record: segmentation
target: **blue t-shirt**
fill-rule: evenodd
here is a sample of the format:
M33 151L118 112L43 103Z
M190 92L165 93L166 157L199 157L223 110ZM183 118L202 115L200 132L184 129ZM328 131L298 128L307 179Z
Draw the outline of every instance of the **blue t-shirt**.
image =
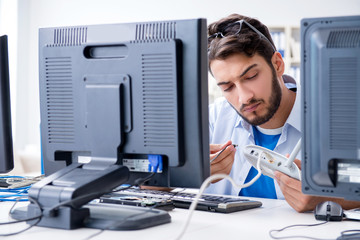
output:
M257 197L264 198L277 199L275 187L273 179L265 175L261 175L260 178L249 187L241 189L238 196L242 196ZM279 139L281 134L273 135L268 135L261 132L255 127L253 127L254 137L256 145L264 147L273 151ZM258 171L252 166L245 181L245 183L250 181L257 175Z

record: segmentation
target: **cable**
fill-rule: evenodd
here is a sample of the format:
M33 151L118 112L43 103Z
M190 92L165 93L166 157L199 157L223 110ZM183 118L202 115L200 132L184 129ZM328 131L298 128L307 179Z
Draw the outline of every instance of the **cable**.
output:
M47 211L49 214L53 214L53 210L54 211L58 210L59 207L63 206L78 207L73 205L72 204L76 201L78 201L83 199L90 198L93 196L95 197L109 193L117 191L119 191L118 187L117 189L116 187L114 190L108 191L92 193L84 195L65 201L58 204L51 208ZM152 178L155 174L155 172L152 172L147 176L143 178L139 178L134 181L134 184L131 185L124 188L122 188L119 190L124 190L130 188L134 186L140 186Z
M0 225L14 224L22 222L35 220L42 217L43 216L41 213L40 215L33 217L28 218L14 221L2 223L0 223ZM32 202L36 204L39 208L41 211L41 207L40 204L36 200L29 197L30 202ZM11 208L9 212L10 213L11 213L13 209L18 202L15 202Z
M27 197L28 195L28 191L30 187L31 186L26 186L28 187L23 187L11 189L1 189L0 192L10 193L12 194L8 194L0 195L0 202L3 201L15 201L13 202L22 201L28 201ZM20 199L20 200L18 199L19 197Z
M14 205L10 209L9 213L11 213L13 209L18 202L24 200L21 198L27 197L26 201L28 200L33 203L39 208L41 213L37 216L20 220L12 221L10 222L0 223L0 225L16 224L21 222L30 221L39 219L26 228L20 231L12 233L4 234L0 234L0 236L9 236L19 234L28 230L39 223L41 219L44 215L44 211L38 201L28 196L27 193L30 187L31 186L26 187L22 187L15 189L1 189L0 192L9 192L16 193L11 195L0 195L0 201L15 201ZM109 191L92 193L80 196L60 203L54 206L47 210L45 214L51 215L55 214L56 209L57 211L61 206L78 207L74 205L77 201L88 198L96 197L100 195L106 194L113 191L113 190ZM135 184L128 187L136 186L140 186L147 181L152 178L155 174L155 172L153 172L144 178L135 179ZM132 215L122 220L125 221L131 217L133 217L136 215ZM14 199L5 199L5 197L10 197L17 197ZM26 195L20 195L20 193L26 193ZM104 229L100 232L93 236L95 236L101 233ZM1 178L8 178L8 176L4 177L0 177ZM155 207L156 205L152 206Z
M39 223L41 219L44 215L44 212L39 202L36 200L30 197L28 197L29 201L35 204L39 208L41 213L37 216L20 220L12 221L10 222L0 223L0 225L4 225L20 223L21 222L30 221L38 219L37 221L33 223L28 227L20 231L12 233L4 234L0 234L0 236L9 236L19 234L28 230ZM97 193L93 193L77 197L73 199L59 203L48 210L45 212L50 215L54 214L54 211L58 210L59 207L69 205L69 206L74 208L73 203L84 198L87 198L93 196L98 196L99 192ZM11 214L12 210L17 203L18 202L17 200L11 208L9 212ZM104 194L109 192L105 192L102 194Z
M281 229L277 229L271 230L269 232L270 237L274 239L281 239L298 238L302 238L314 240L335 240L333 239L328 239L316 238L308 236L297 235L291 236L277 237L273 235L273 232L280 232L285 230L289 228L297 227L301 227L305 226L306 227L310 227L322 225L328 223L328 221L323 222L314 224L299 224L287 226Z
M21 179L26 177L22 176L10 175L5 175L7 176L0 176L0 179L5 178L21 178Z
M360 239L360 230L358 229L354 229L350 230L346 230L341 232L341 236L338 237L337 240L355 240Z
M8 201L6 202L13 201L28 201L27 197L28 195L28 190L30 189L31 185L37 181L39 181L40 177L34 177L12 176L0 176L0 180L4 183L8 184L9 185L5 188L0 188L0 192L9 193L9 194L0 195L0 202L3 201ZM20 200L17 198L21 196ZM6 180L5 182L3 181Z
M105 228L103 229L101 229L97 232L83 239L84 240L89 240L99 235L106 230Z
M33 223L28 227L27 228L17 232L6 234L0 234L0 236L9 236L19 234L25 231L38 224L43 216L44 216L44 211L38 201L30 197L28 197L28 198L30 202L35 204L39 208L41 213L37 216L20 220L12 221L10 222L0 223L0 225L4 225L20 223L21 222L30 221L38 219L39 220ZM54 214L54 211L58 210L59 207L68 205L71 207L76 207L72 205L74 202L84 199L82 198L86 198L94 196L94 197L98 196L99 192L97 193L93 193L77 197L73 199L59 203L48 210L45 213L50 215ZM9 213L11 213L14 206L20 201L16 201L10 210ZM108 193L108 191L103 193L103 194Z
M133 185L131 186L140 186L144 184L144 183L148 181L154 176L156 172L151 172L149 175L143 178L139 178L135 180Z
M185 232L190 222L192 215L194 212L200 198L204 191L212 181L220 179L226 179L230 181L232 185L238 188L245 188L250 186L260 177L262 173L261 166L261 160L260 160L264 153L263 150L259 155L257 163L258 174L250 181L247 183L238 185L229 175L225 174L215 174L209 177L205 180L201 186L199 191L196 196L194 200L191 204L189 209L189 213L186 221L181 230L179 234L175 239L181 239Z
M28 221L36 220L38 221L36 221L26 228L22 230L16 232L4 234L0 234L0 236L10 236L19 234L28 230L34 226L39 223L43 215L42 212L41 207L38 201L35 200L30 197L28 197L29 201L34 203L34 204L38 206L41 211L41 213L37 216L20 220L13 221L4 223L0 223L0 225L16 224L17 223ZM10 213L11 213L13 209L18 202L18 201L14 203L9 212Z
M49 214L50 216L55 214L55 210L56 212L60 207L65 206L76 207L78 207L73 205L74 203L75 202L83 199L90 198L93 196L96 197L100 195L103 195L114 191L112 189L111 191L107 191L103 192L92 193L74 198L60 203L54 206L48 210L47 209L46 214ZM129 188L133 186L140 186L144 183L150 179L155 175L155 172L153 172L144 178L140 178L135 180L135 184L132 185L125 188L125 189ZM134 216L130 216L125 219L126 220L127 219ZM101 233L100 231L99 235ZM107 229L102 229L105 230Z
M121 186L115 188L110 192L116 192L129 189L130 188L135 187L139 187L145 183L146 182L150 180L155 174L155 172L151 172L149 175L143 178L139 178L134 181L134 184L129 185L125 187L122 186L124 185L119 185Z
M85 240L90 240L90 239L99 235L106 230L110 229L111 227L115 227L121 224L125 221L132 218L133 217L139 216L139 215L148 213L149 212L156 208L159 203L155 203L153 206L149 207L149 211L146 211L142 213L139 213L131 215L125 218L120 222L115 225L114 224L110 225L110 224L102 229L100 229L100 231L89 236L84 239ZM153 172L148 176L144 178L140 178L134 181L142 184L136 184L128 186L124 188L118 189L119 188L114 189L114 191L125 190L135 186L141 187L140 186L154 176L155 172ZM168 200L174 197L174 196L172 196L167 199ZM176 195L178 192L175 194L173 195ZM183 189L182 191L184 191ZM181 192L180 190L179 192Z
M101 229L97 232L85 238L84 240L89 240L94 237L97 236L106 230L111 230L111 229L116 227L122 224L128 220L134 217L145 214L149 212L153 211L156 206L156 204L147 208L150 208L147 211L139 213L133 214L123 219L120 222L112 223Z

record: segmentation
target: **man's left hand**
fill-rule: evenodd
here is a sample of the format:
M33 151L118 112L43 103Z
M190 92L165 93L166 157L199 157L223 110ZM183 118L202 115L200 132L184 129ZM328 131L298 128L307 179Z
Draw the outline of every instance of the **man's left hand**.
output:
M289 204L292 207L298 212L302 212L311 211L315 209L316 205L322 202L327 201L333 201L339 203L343 209L351 209L360 207L360 201L348 201L341 198L337 198L323 197L307 195L303 194L301 188L301 183L300 181L290 177L283 173L276 171L275 174L275 179L280 187L285 199ZM301 169L301 160L295 159L294 163ZM289 157L289 155L286 156Z

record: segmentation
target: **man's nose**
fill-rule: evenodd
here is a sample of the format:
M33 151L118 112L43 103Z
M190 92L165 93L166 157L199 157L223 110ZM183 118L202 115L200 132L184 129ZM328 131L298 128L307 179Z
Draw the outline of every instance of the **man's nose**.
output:
M254 96L253 91L250 89L246 87L238 85L237 88L238 98L239 104L247 104Z

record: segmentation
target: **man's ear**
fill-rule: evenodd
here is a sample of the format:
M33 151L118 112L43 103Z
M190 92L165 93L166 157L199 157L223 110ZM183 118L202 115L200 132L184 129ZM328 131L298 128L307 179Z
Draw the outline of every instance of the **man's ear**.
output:
M276 51L272 57L272 63L274 67L276 73L278 77L281 77L284 73L285 69L285 65L282 57L280 53Z

